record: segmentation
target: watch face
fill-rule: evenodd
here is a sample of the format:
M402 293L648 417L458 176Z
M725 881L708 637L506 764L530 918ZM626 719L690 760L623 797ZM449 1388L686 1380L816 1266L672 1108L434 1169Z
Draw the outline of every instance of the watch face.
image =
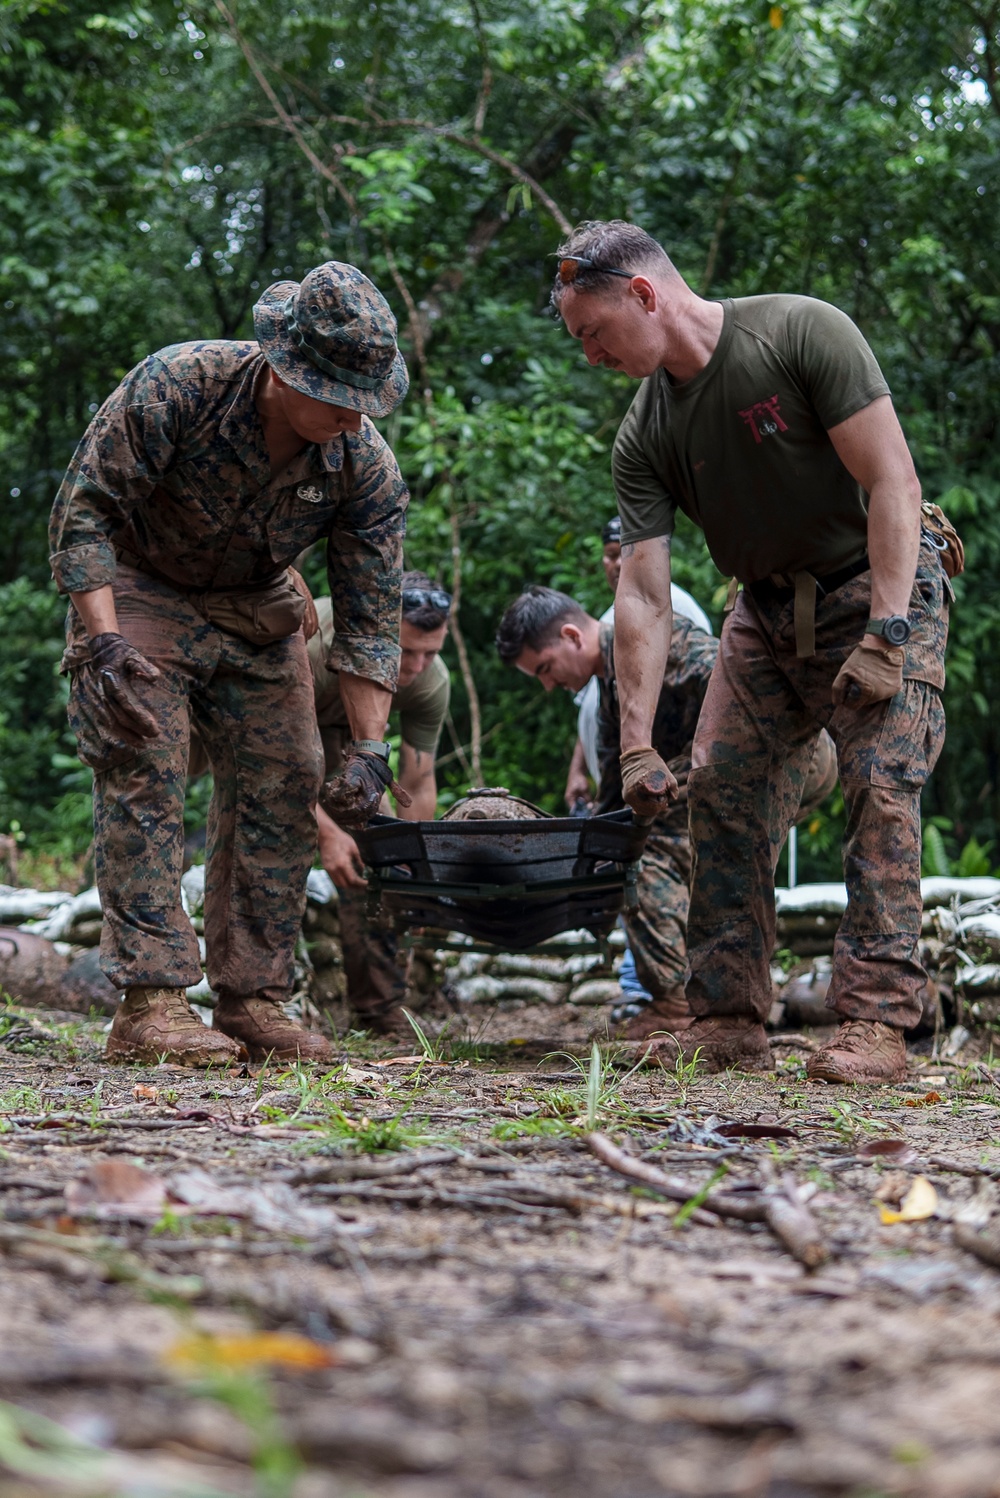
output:
M892 616L885 621L883 628L883 636L891 645L900 646L906 643L911 633L911 628L906 618L902 616Z

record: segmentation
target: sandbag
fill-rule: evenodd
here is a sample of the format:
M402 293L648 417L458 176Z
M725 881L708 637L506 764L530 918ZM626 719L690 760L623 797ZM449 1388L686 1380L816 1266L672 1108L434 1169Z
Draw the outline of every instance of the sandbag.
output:
M52 943L44 938L9 926L0 926L0 987L15 1002L30 1007L62 1007L60 1000L60 984L68 965L68 957L60 953Z

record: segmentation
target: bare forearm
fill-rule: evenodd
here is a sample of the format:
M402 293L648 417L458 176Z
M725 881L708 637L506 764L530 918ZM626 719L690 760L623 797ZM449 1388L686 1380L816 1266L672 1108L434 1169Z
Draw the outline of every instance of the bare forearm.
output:
M669 547L658 540L623 548L621 576L615 602L615 665L621 716L620 748L622 752L651 745L654 719L665 673L672 632L672 612L670 597Z
M82 621L89 639L108 632L119 633L113 590L110 583L91 591L73 592L70 597L74 606Z
M433 753L415 749L404 741L401 746L399 784L410 794L412 803L409 807L397 806L397 813L403 819L417 821L435 819L437 799L437 789Z
M384 739L393 693L370 679L342 672L339 675L340 692L354 739Z
M888 481L876 483L869 497L868 544L871 567L871 613L873 618L885 618L894 614L906 615L916 570L920 537L920 488L915 476L911 484Z

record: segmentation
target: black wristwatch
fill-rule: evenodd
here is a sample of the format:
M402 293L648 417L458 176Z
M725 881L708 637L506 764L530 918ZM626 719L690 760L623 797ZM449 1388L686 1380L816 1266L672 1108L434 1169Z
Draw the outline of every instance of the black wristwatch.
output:
M378 756L388 764L391 752L391 744L386 741L379 741L367 739L354 740L351 747L354 751L367 753Z
M906 617L901 615L893 615L883 619L869 619L864 632L882 636L891 646L904 646L911 634L911 627Z

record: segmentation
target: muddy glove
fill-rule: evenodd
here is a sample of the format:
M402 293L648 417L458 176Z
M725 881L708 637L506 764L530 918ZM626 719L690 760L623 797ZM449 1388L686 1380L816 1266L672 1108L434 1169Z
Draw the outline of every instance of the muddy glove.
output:
M664 812L678 794L677 782L665 763L655 750L650 747L633 749L621 754L622 789L623 799L640 818L650 819Z
M863 643L854 649L845 662L833 683L831 695L834 704L858 708L890 698L902 689L903 677L904 651L899 648Z
M319 798L320 805L330 818L345 829L362 828L377 811L384 791L390 788L400 806L409 807L412 803L411 797L394 779L387 763L378 755L362 751L354 751L348 757L339 773L322 787Z
M103 700L112 719L127 734L146 739L157 737L160 728L152 711L143 703L140 684L154 682L160 678L160 670L119 633L105 632L90 639L90 661L83 664L86 675L90 678L99 697Z

